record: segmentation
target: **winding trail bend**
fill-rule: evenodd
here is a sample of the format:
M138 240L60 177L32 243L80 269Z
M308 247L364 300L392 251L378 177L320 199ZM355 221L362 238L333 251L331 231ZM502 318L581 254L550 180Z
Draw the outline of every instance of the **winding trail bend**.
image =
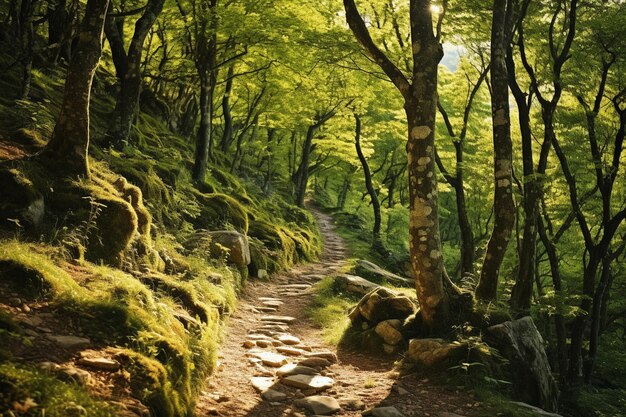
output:
M426 379L421 380L413 374L401 376L393 368L394 358L355 351L349 351L326 344L321 336L321 330L307 317L307 308L313 300L312 285L344 266L347 251L341 238L335 233L331 217L312 208L324 238L324 251L319 261L299 266L273 277L269 282L251 280L241 295L237 309L229 319L219 352L217 369L207 380L196 407L196 415L200 417L216 415L227 417L302 417L313 413L297 406L298 399L313 394L335 398L342 408L334 416L361 416L364 411L374 407L393 406L405 416L460 417L492 415L468 394L460 389L433 385ZM332 386L323 390L301 389L285 385L276 374L279 364L269 365L273 360L296 364L317 352L337 362L317 369L320 374L333 380ZM272 391L264 399L260 393L269 387ZM252 386L253 377L257 385L267 385L259 389Z

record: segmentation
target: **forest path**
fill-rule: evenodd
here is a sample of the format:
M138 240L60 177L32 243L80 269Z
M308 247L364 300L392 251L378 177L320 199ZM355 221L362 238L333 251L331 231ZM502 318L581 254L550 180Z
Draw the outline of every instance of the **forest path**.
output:
M402 414L396 414L390 409L380 416L423 416L442 417L491 416L467 393L457 389L430 384L427 379L420 380L413 374L401 376L393 369L394 358L357 351L348 351L326 344L321 336L321 330L308 318L307 309L314 297L312 285L326 276L331 275L344 265L347 253L343 241L335 232L330 216L316 210L311 210L317 219L325 242L323 254L318 262L297 266L286 272L273 277L270 282L250 281L241 296L236 312L229 318L224 339L220 347L216 371L208 379L197 404L196 416L220 415L226 417L264 417L303 416L314 414L313 408L301 408L304 397L314 395L329 397L322 401L329 413L332 408L341 407L334 416L357 416L374 407L394 407ZM318 374L278 378L277 373ZM286 363L295 365L301 363L309 366L292 369L280 365ZM325 389L306 388L307 385L329 386ZM324 406L316 412L324 411Z

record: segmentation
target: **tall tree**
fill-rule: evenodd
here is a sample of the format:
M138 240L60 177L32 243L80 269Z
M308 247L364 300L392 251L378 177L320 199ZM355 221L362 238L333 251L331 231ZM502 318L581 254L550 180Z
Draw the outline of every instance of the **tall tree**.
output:
M402 95L408 124L408 135L407 146L410 204L409 238L411 262L416 279L416 287L422 321L430 330L443 330L438 328L449 321L450 297L447 288L451 288L444 264L439 227L437 189L434 148L437 101L437 75L438 65L443 55L443 49L440 41L441 25L445 10L440 13L435 33L433 25L432 3L428 0L411 0L409 9L412 59L411 82L407 79L401 70L375 44L363 19L358 10L354 0L343 0L347 23L358 41L370 56L380 67Z
M480 299L486 301L495 300L497 293L497 285L500 267L504 258L515 220L515 207L512 191L512 173L513 165L512 158L513 152L512 147L510 123L508 77L506 61L506 53L511 31L511 17L513 5L513 0L494 0L491 39L491 59L490 70L492 85L491 94L494 155L494 223L484 259L479 283L476 289L476 296Z
M142 81L141 66L145 39L154 23L162 10L165 0L149 0L142 9L143 14L135 23L135 29L126 53L125 44L123 29L125 23L116 21L116 17L110 12L106 21L105 32L112 49L112 55L119 83L119 91L114 112L114 120L107 134L107 142L119 146L123 143L129 141L132 124L138 104Z
M102 53L102 40L104 23L109 0L88 0L77 43L67 73L62 106L51 138L42 154L56 163L62 173L67 176L89 176L88 151L90 134L89 109L92 81Z
M372 175L368 162L362 150L361 143L361 134L362 130L361 125L361 119L359 115L355 113L354 115L355 121L355 148L363 171L366 188L371 201L374 217L374 222L372 232L372 245L373 249L384 255L385 249L381 239L381 225L382 221L381 214L381 208L378 194L373 186Z

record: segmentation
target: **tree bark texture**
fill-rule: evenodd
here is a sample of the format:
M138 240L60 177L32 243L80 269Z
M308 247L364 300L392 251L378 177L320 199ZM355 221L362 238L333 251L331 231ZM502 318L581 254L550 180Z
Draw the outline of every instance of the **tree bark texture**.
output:
M492 84L492 113L494 156L494 224L483 263L480 279L476 292L476 296L483 301L495 300L497 293L497 287L499 272L511 235L515 218L515 208L512 191L512 145L510 131L509 96L506 57L507 42L508 38L506 31L507 11L507 0L494 0L491 42L491 65L490 69Z
M438 100L437 91L437 73L438 65L443 55L443 48L433 30L433 21L431 2L427 0L411 0L409 10L410 18L413 67L411 83L404 75L374 43L362 18L353 0L344 0L347 21L351 30L370 56L383 70L403 96L408 125L408 139L407 144L410 218L409 223L409 237L411 262L416 280L416 289L422 321L427 329L435 331L449 322L449 296L444 283L449 284L444 265L439 227L437 185L435 170L435 120Z
M163 8L164 0L149 0L142 15L135 24L135 30L126 54L123 50L123 38L119 32L114 39L122 39L121 52L118 44L119 40L110 42L117 62L116 67L120 84L120 90L114 112L114 124L107 134L109 137L108 142L119 146L126 142L129 142L132 125L139 99L142 79L141 74L141 66L144 42L150 30ZM111 32L108 28L117 26L113 24L107 24L107 38Z
M89 176L88 154L89 140L89 106L92 81L102 52L102 39L104 22L109 0L88 0L86 7L85 15L82 22L77 44L67 73L63 101L60 114L57 120L51 139L44 150L43 155L59 162L58 166L62 166L63 171L69 176Z

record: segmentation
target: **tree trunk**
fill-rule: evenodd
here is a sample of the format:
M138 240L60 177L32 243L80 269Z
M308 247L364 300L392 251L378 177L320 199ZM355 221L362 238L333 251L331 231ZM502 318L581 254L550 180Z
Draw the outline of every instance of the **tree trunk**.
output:
M88 0L78 40L67 74L63 100L60 113L51 138L43 152L43 156L58 162L57 166L62 168L63 175L71 176L89 176L88 154L89 140L89 104L92 80L99 62L102 50L102 40L104 21L109 0Z
M226 153L233 141L233 121L230 108L230 103L229 101L233 83L234 66L232 65L228 68L227 80L224 95L222 101L222 105L224 121L224 129L220 145L222 152Z
M448 279L444 265L439 227L437 185L435 168L434 139L437 104L437 75L438 65L443 55L443 48L439 41L440 33L435 34L433 30L433 19L430 0L415 0L410 2L410 19L413 60L413 75L410 83L405 76L373 42L366 25L359 13L353 0L344 0L347 21L356 38L364 47L370 56L383 70L403 96L408 125L408 139L407 144L410 216L409 223L409 237L411 261L416 280L416 290L420 308L421 318L426 330L434 332L442 331L451 318L449 313L450 303L449 291L456 290Z
M163 8L164 0L149 0L145 7L143 15L136 21L134 33L126 55L124 72L118 75L121 83L116 105L114 118L115 122L107 134L109 138L108 142L117 146L124 144L129 142L132 125L139 99L142 79L141 74L141 66L143 51L143 45L146 37Z
M374 223L372 233L372 248L382 254L386 251L382 242L380 233L382 220L381 219L381 208L377 193L373 185L371 172L367 161L362 151L360 142L361 136L361 118L355 113L355 146L357 154L363 170L366 188L371 201L374 217Z
M297 206L302 207L304 206L304 202L309 176L309 166L312 142L315 132L317 129L315 125L311 125L307 130L305 140L302 146L302 151L300 164L296 172L295 183L295 202Z
M515 217L515 208L512 192L512 145L510 132L509 97L506 57L507 41L508 37L506 33L507 9L507 0L494 0L491 45L492 113L494 152L494 224L491 236L489 240L478 286L476 290L476 296L483 301L495 300L497 293L497 286L500 267L504 257L513 228Z
M556 297L562 299L563 295L562 290L562 283L556 247L553 241L549 238L542 219L537 219L536 222L538 226L538 232L548 256L550 267L553 285L555 291ZM557 351L557 359L560 385L563 386L567 369L567 346L565 320L561 313L558 310L554 315Z
M462 140L454 143L456 155L456 182L455 191L457 211L461 240L461 257L460 261L461 273L461 277L474 273L475 245L474 234L468 217L467 210L464 186L463 165L463 149L464 137Z
M67 31L67 20L68 14L66 8L66 0L56 0L58 1L48 3L48 11L49 15L48 24L48 46L54 46L54 50L55 52L51 60L53 63L57 63L62 51L63 46L68 40L64 38Z
M33 24L34 0L21 0L20 17L20 31L22 47L21 55L22 67L22 83L20 95L20 99L26 99L30 91L31 84L34 48L34 28Z
M337 208L341 210L345 209L345 204L347 196L347 194L350 188L350 181L349 176L345 176L342 186L342 187L338 196L337 204Z
M200 124L197 135L195 157L192 173L193 180L198 181L203 181L207 170L210 151L210 143L212 135L213 94L214 88L214 83L209 78L209 74L204 74L200 79Z

